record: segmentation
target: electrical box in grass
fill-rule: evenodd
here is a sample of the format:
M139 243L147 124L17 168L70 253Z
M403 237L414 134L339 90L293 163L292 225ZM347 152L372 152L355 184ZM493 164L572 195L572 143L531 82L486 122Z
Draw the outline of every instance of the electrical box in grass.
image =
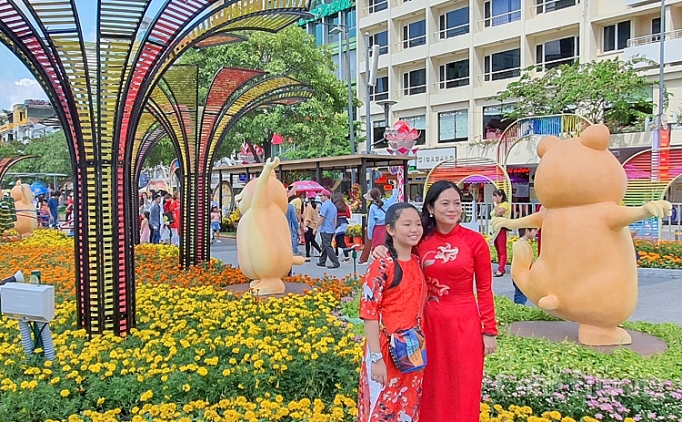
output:
M49 322L54 319L55 307L55 301L54 286L22 283L8 283L0 288L0 307L2 314L9 318L41 322Z

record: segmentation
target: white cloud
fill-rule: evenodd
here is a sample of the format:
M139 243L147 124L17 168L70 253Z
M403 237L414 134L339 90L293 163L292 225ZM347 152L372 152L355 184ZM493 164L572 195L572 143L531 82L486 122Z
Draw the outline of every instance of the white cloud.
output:
M14 104L22 103L27 99L47 99L47 96L36 80L29 78L25 78L13 81L9 80L0 80L0 108L5 109L11 109Z

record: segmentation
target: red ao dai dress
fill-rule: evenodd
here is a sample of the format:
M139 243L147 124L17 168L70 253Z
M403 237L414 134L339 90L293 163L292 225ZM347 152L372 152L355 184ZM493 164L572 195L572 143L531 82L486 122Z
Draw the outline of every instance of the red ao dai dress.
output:
M422 399L420 409L421 420L431 422L479 422L484 356L483 333L497 335L492 288L491 259L488 245L479 233L457 225L449 234L442 234L436 230L423 239L416 248L427 280L436 279L440 284L449 286L449 294L427 302L424 327L428 361L424 374ZM476 282L477 297L474 294L474 278Z
M392 260L377 259L371 263L365 276L360 306L360 318L367 320L379 320L380 314L389 334L399 330L411 328L418 324L416 319L420 306L420 298L423 305L427 296L426 286L418 258L414 255L410 261L399 261L404 275L398 286L387 288L392 284L394 273L394 265ZM380 334L381 353L387 368L387 385L382 388L380 384L371 380L371 365L368 346L365 345L364 356L361 371L358 404L358 422L376 421L413 422L419 421L419 403L422 392L422 383L423 371L416 371L405 374L396 367L388 351L388 338L382 330ZM426 341L428 354L428 339Z

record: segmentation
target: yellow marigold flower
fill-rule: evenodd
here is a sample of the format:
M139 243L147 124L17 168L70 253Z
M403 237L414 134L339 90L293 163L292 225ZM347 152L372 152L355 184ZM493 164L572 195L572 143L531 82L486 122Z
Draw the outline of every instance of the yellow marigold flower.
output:
M102 397L99 397L97 401L97 405L102 405L105 401L106 399Z
M154 395L154 393L150 390L145 391L140 397L140 401L147 401L153 397Z
M185 392L189 392L191 390L191 386L189 384L185 384L182 386L182 390Z
M64 398L68 397L70 395L70 391L66 389L62 389L60 393L60 396Z
M208 370L204 367L200 367L197 371L197 372L200 376L204 376L208 375Z

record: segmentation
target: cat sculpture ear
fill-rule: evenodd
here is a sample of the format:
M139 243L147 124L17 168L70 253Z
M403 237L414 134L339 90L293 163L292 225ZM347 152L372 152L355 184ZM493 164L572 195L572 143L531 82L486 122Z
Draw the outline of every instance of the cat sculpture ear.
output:
M547 136L542 138L537 147L537 152L539 157L542 158L547 151L561 141L557 136Z
M585 146L591 149L599 151L607 150L609 145L610 137L610 131L605 125L599 124L588 126L581 134L580 137L580 142Z

